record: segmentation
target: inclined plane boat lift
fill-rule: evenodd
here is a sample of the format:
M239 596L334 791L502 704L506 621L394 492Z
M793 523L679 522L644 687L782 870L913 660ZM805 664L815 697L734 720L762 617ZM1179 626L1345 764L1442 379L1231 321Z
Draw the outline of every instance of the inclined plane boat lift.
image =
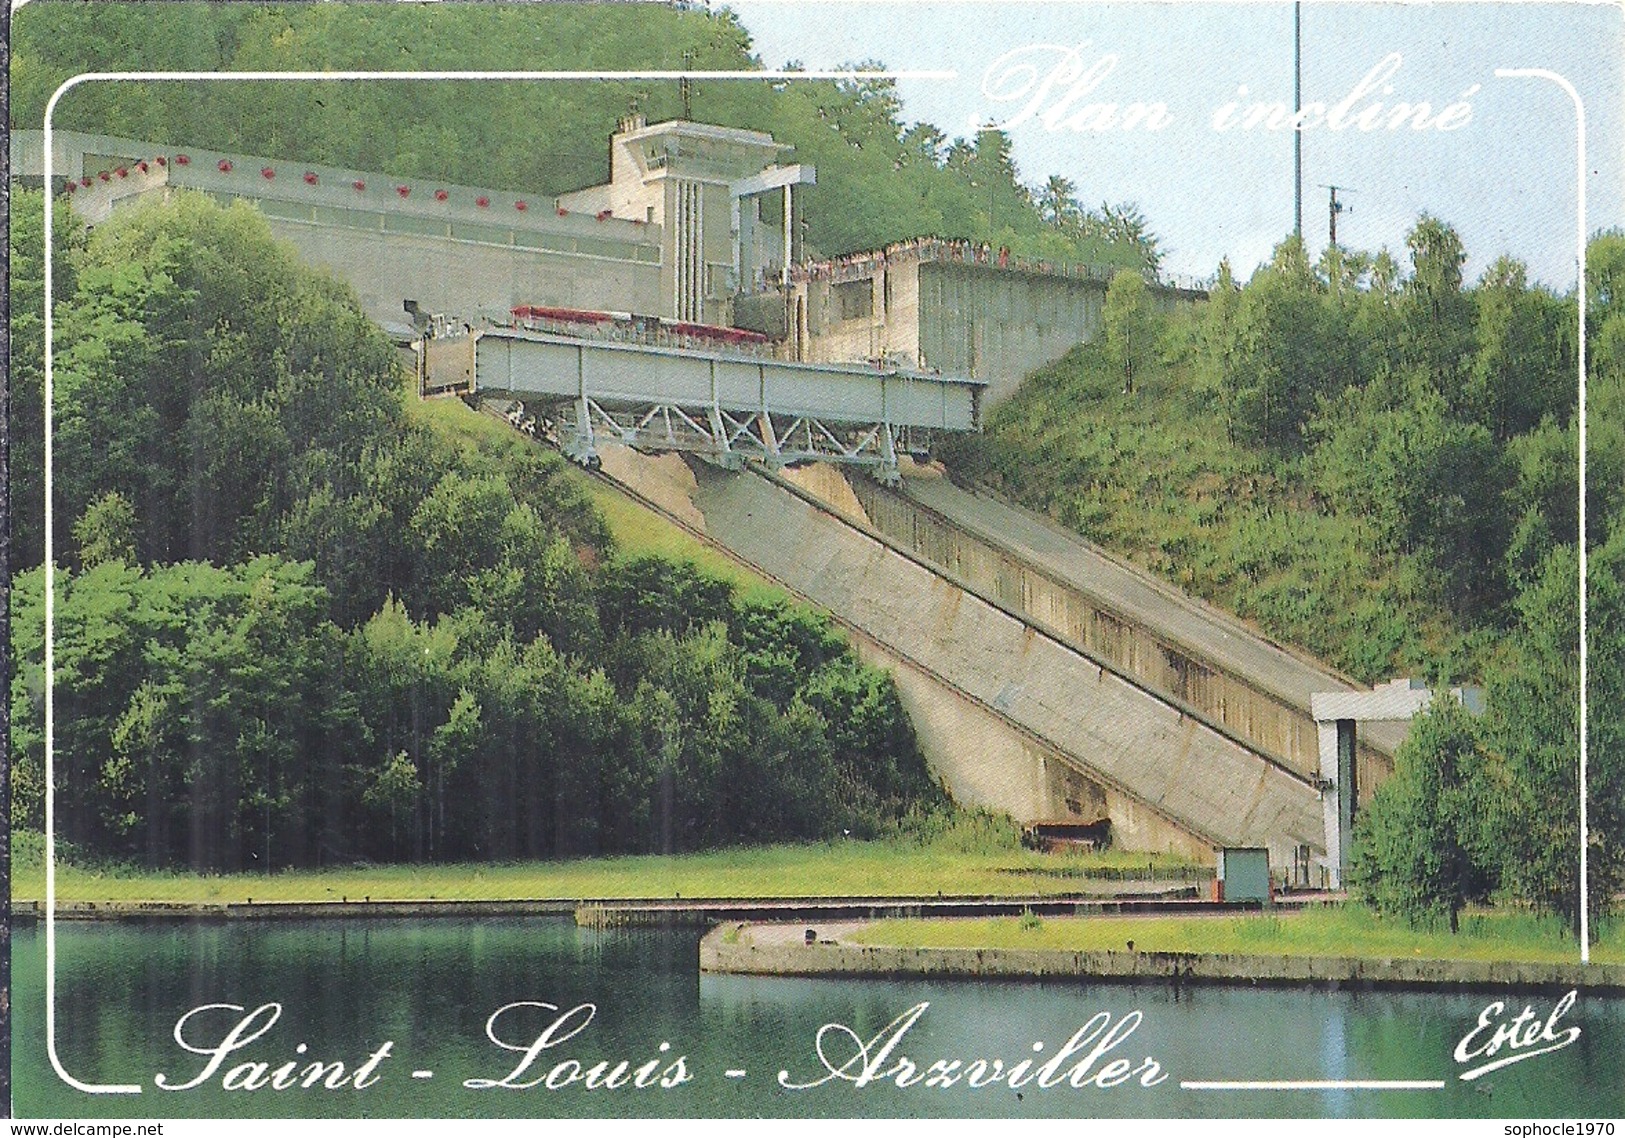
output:
M597 443L604 437L644 451L682 451L699 454L726 468L739 469L748 458L774 468L815 461L866 467L883 482L896 481L899 453L926 451L933 432L977 430L984 380L938 375L885 364L812 364L771 359L759 345L653 328L619 339L587 337L546 330L542 322L517 318L513 323L483 327L441 325L440 334L420 342L419 377L423 394L448 393L518 401L541 432L551 436L566 456L590 468L598 465ZM613 334L615 322L611 314L599 314Z

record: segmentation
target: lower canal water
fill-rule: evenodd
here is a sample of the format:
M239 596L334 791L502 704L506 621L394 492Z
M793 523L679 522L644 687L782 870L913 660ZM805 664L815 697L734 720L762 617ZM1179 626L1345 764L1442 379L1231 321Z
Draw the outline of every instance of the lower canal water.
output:
M1549 1028L1553 1038L1573 1040L1467 1080L1460 1074L1519 1052L1511 1042L1462 1064L1454 1055L1466 1035L1474 1052L1529 1006L1521 1037L1545 1026L1563 994L1375 992L1212 986L782 978L700 975L695 930L587 930L561 919L273 922L60 922L57 927L56 1045L63 1070L84 1084L138 1084L140 1095L90 1095L65 1083L46 1056L44 926L20 922L13 930L13 1096L18 1117L643 1117L1563 1117L1576 1119L1625 1116L1625 999L1580 995ZM1371 1082L1438 1084L1409 1089L1212 1087L1216 1083Z

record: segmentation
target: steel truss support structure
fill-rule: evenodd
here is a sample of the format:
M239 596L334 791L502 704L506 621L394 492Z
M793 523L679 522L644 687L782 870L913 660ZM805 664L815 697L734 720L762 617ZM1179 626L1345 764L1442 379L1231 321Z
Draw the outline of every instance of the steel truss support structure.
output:
M907 428L884 423L858 425L826 422L806 416L792 417L763 412L736 415L716 406L697 408L668 403L612 410L590 398L552 405L544 417L550 426L549 434L568 458L590 467L597 467L597 443L604 438L644 451L680 451L698 454L727 469L741 469L746 460L760 461L771 470L812 461L840 463L869 469L880 480L893 485L898 477L898 454L911 449L927 450L930 440Z

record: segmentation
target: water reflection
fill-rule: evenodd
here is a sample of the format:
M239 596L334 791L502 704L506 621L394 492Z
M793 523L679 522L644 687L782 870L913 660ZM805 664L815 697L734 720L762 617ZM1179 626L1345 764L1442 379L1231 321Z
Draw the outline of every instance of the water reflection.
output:
M15 1105L20 1115L201 1116L896 1116L941 1117L1528 1116L1625 1114L1617 1067L1625 1046L1625 1000L1582 998L1569 1017L1584 1029L1577 1045L1465 1084L1458 1079L1451 1050L1492 996L1199 987L907 980L820 980L698 975L696 932L593 932L556 919L59 925L59 1047L70 1072L85 1081L144 1084L141 1105L73 1093L52 1074L43 1054L43 931L25 924L14 931ZM887 1052L885 1067L904 1057L935 1077L907 1087L835 1077L808 1091L787 1091L777 1078L808 1083L829 1072L814 1046L821 1026L839 1023L865 1043L920 1003L928 1005ZM158 1071L183 1084L202 1070L209 1056L184 1052L172 1038L177 1018L195 1006L230 1003L249 1011L269 1002L282 1005L275 1027L225 1058L198 1089L168 1094L152 1084ZM368 1088L225 1091L224 1076L240 1062L344 1061L348 1074L386 1041L393 1047ZM1114 1058L1143 1071L1149 1058L1167 1078L1148 1087L1138 1075L1112 1087L1039 1086L1033 1073L1102 1013L1118 1040L1086 1073L1098 1073ZM590 1024L538 1054L512 1087L466 1088L465 1080L502 1081L525 1057L488 1039L486 1022L499 1007L542 1003L560 1011L523 1006L504 1020L503 1041L522 1049L560 1012L592 1004ZM1441 1079L1439 1091L1194 1091L1180 1083L1220 1080ZM674 1087L585 1086L593 1065L667 1063L680 1055L693 1078ZM974 1061L1028 1064L1028 1079L970 1086ZM541 1077L566 1058L577 1061L584 1077L552 1091ZM222 1010L193 1022L221 1038L233 1016ZM836 1067L856 1050L850 1035L828 1035ZM1063 1075L1089 1054L1085 1047L1055 1069ZM1120 1032L1135 1010L1144 1018Z

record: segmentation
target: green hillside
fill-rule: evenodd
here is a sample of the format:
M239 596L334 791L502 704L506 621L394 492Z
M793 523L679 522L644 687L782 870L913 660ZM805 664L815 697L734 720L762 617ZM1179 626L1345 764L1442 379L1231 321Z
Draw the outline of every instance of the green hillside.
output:
M957 439L942 454L956 478L985 483L1371 683L1401 675L1487 685L1489 714L1478 720L1445 706L1418 721L1390 779L1362 809L1355 883L1381 909L1454 918L1464 901L1501 894L1576 918L1579 906L1578 399L1575 300L1527 284L1522 264L1502 257L1473 285L1462 281L1462 245L1449 225L1424 216L1409 236L1410 265L1340 250L1311 266L1291 239L1241 288L1224 271L1203 308L1156 313L1136 276L1120 274L1107 295L1105 335L1031 377L980 436ZM1625 882L1625 307L1625 236L1605 234L1590 245L1588 423L1590 899L1600 909Z
M1459 243L1447 225L1425 218L1413 234L1416 267L1402 280L1391 262L1373 273L1374 258L1351 254L1334 285L1326 264L1309 266L1291 241L1243 288L1223 277L1210 302L1196 309L1118 315L1143 325L1131 354L1109 333L1034 374L993 416L984 435L955 441L946 456L956 477L985 483L1371 683L1401 673L1481 680L1516 620L1516 598L1574 529L1577 434L1573 300L1525 285L1522 266L1505 258L1470 288L1460 280ZM1591 541L1605 542L1625 509L1625 367L1594 332L1590 425ZM1622 323L1610 294L1592 313L1597 329ZM1603 237L1593 247L1599 265L1625 247L1621 238ZM1448 262L1454 275L1430 287L1436 261Z
M1471 630L1437 605L1403 558L1382 550L1368 518L1339 516L1318 505L1304 462L1229 442L1223 413L1189 353L1176 350L1139 373L1133 394L1124 394L1122 373L1100 343L1079 346L1064 359L1032 375L1016 397L996 411L985 436L950 444L944 454L955 477L981 481L1176 584L1252 621L1273 638L1298 646L1369 682L1424 668L1435 660L1453 659L1464 674L1480 664ZM1171 338L1190 332L1188 327L1170 329Z
M893 82L702 80L690 84L686 109L676 80L560 80L541 82L226 82L89 84L68 93L56 112L57 127L553 195L608 180L608 136L634 106L654 122L678 117L769 132L821 172L804 197L807 249L827 257L927 234L989 242L1029 257L1142 266L1156 261L1155 241L1132 206L1084 209L1073 194L1106 195L1111 187L1076 187L1053 177L1043 194L1028 189L1011 162L1007 139L991 131L976 139L951 139L929 123L905 125ZM649 4L460 4L456 5L181 3L39 0L18 11L12 31L10 126L39 129L51 91L71 75L90 70L272 71L403 70L727 71L786 66L753 55L749 34L732 14Z

